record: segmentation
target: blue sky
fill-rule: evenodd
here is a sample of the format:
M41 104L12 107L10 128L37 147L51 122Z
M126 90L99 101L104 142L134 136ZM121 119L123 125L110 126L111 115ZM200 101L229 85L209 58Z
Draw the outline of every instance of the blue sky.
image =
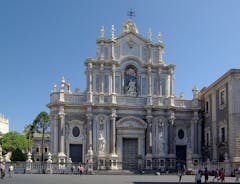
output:
M128 18L127 12L131 7L137 15L132 19L136 24L141 35L146 37L149 27L151 27L153 41L157 42L157 34L160 30L165 46L164 62L176 65L174 85L175 96L179 96L180 92L184 92L186 99L192 99L192 89L196 84L199 89L210 84L231 68L239 68L240 52L240 1L236 0L227 1L219 0L203 0L199 1L187 0L124 0L116 1L110 0L0 0L0 110L10 121L10 131L22 132L25 125L31 123L41 110L49 112L47 107L50 91L55 83L59 84L62 75L70 82L73 90L77 87L82 91L86 88L85 67L83 63L87 57L96 57L96 40L99 36L100 27L104 24L106 36L110 36L110 27L114 23L118 35L122 25Z

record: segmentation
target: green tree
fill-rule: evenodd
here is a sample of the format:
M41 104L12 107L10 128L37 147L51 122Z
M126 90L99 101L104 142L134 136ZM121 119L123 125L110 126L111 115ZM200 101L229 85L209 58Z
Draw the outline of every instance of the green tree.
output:
M23 132L23 133L26 137L27 139L32 140L33 138L33 137L35 130L34 131L35 128L33 124L29 124L25 126Z
M3 152L3 154L7 154L8 152L12 152L18 149L22 151L26 151L30 148L32 144L30 140L28 140L25 136L20 134L16 132L10 132L8 133L3 135L1 139L0 138L0 142Z

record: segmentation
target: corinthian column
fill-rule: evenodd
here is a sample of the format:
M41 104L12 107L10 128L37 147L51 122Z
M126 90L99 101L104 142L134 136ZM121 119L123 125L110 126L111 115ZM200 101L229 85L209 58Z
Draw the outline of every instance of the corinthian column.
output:
M58 153L59 161L64 162L65 162L64 144L64 138L65 130L64 132L65 122L65 118L64 107L60 107L59 118L59 131L60 129L59 134L59 143L58 147L59 147Z
M111 155L116 155L116 146L115 148L116 144L116 119L117 115L116 114L116 110L114 109L112 109L112 113L110 117L111 121L111 125L110 129L111 135L110 133L111 137L110 135L111 140L110 143L111 141L110 149Z
M115 72L116 68L114 63L112 66L112 103L115 104L116 104L116 100L115 85L115 77L116 79L115 74Z
M100 78L101 76L100 85L100 96L99 101L100 103L104 103L104 66L105 65L101 64L100 69Z
M175 117L174 112L171 112L169 119L169 135L168 133L169 139L168 145L169 151L169 155L173 156L174 154L174 144L175 146L174 141L174 131Z
M90 113L89 113L85 116L87 116L87 125L88 139L87 137L88 141L88 152L92 152L92 143L93 145L92 138L92 116L94 116Z
M146 117L147 119L147 124L148 122L147 127L147 133L146 142L147 154L151 154L151 140L152 130L151 132L152 124L152 116L148 116Z
M92 100L92 88L93 90L92 85L92 77L93 79L92 74L92 63L88 63L87 74L87 80L88 78L87 82L88 96L88 100L87 98L88 102L90 102L91 104Z

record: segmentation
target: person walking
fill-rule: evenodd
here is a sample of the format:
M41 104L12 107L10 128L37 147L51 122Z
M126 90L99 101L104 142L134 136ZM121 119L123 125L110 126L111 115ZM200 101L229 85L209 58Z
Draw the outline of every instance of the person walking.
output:
M179 182L180 183L182 179L182 173L183 175L182 169L178 169Z
M200 169L197 174L195 176L195 180L196 184L201 184L201 179L202 175Z
M209 173L207 169L206 167L204 171L204 175L205 183L209 182L208 181L209 175Z
M9 167L9 178L13 178L14 168L15 167L11 164Z
M236 176L235 182L239 182L240 172L240 165L239 168L235 170L235 178Z
M0 164L1 178L2 179L4 179L5 175L5 165L6 164L2 163Z
M214 172L214 176L212 180L213 181L215 181L215 178L218 182L219 172L219 170L217 168Z

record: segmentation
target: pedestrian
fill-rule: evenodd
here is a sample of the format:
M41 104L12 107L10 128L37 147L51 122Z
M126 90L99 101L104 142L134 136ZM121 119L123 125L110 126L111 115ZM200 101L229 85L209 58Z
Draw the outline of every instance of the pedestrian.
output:
M215 179L218 180L219 174L219 170L217 168L214 172L214 176L212 180L213 181L215 181Z
M201 180L202 174L201 176L201 171L199 170L197 174L196 172L195 179L196 184L201 184Z
M82 175L84 171L84 168L81 164L79 168L80 175Z
M13 176L14 170L14 166L11 164L9 167L9 178L12 178Z
M0 164L1 178L2 179L4 179L5 175L5 165L6 164L2 163Z
M240 172L240 165L239 168L235 170L235 178L236 176L235 182L239 182Z
M182 169L178 169L179 182L180 183L182 179L182 173L183 175Z
M71 167L71 174L74 174L75 166L73 164Z
M218 180L220 180L222 182L226 181L225 180L225 176L223 168L222 168L220 172L219 171L219 176Z
M204 173L205 183L209 182L208 181L209 173L207 169L208 168L205 168Z

